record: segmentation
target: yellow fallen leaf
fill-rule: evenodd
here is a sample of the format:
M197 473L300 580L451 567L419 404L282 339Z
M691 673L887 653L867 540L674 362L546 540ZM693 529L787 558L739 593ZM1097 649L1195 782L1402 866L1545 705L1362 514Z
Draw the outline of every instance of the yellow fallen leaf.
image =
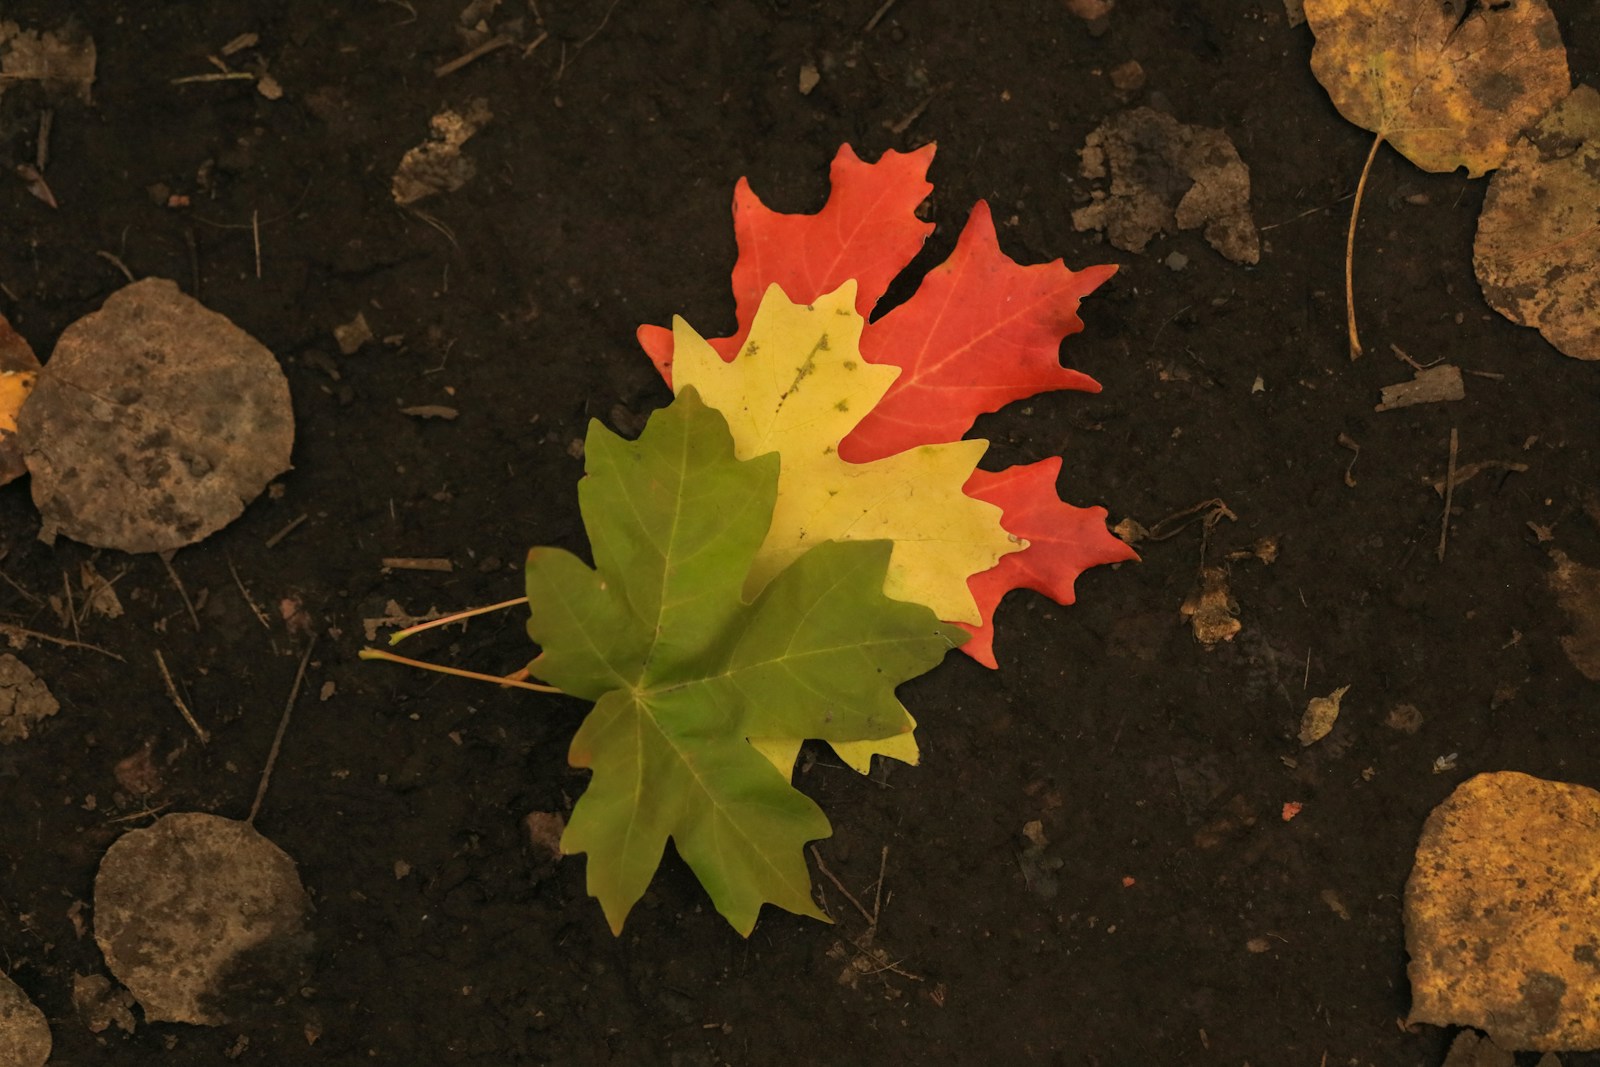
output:
M16 436L18 412L35 386L40 365L26 341L14 331L4 317L0 315L0 485L6 484L27 471L19 441Z
M740 460L777 451L781 458L778 498L769 533L757 557L745 591L750 596L812 546L830 540L895 540L884 591L891 598L923 604L943 620L976 623L982 618L967 584L968 576L990 569L1003 556L1027 546L1001 528L999 507L966 496L961 490L988 446L982 439L919 447L871 463L851 464L838 458L837 445L879 400L900 372L898 368L865 362L858 349L863 320L854 308L854 280L809 305L793 305L776 285L768 289L740 354L728 364L681 318L674 321L674 387L695 387L704 401L727 418Z
M1570 76L1558 25L1545 0L1511 0L1505 3L1450 4L1432 0L1307 0L1304 12L1317 40L1311 58L1312 71L1346 119L1378 135L1423 169L1438 172L1463 167L1475 178L1502 164L1516 135L1569 92Z
M1474 249L1475 271L1489 304L1512 321L1536 328L1561 353L1579 359L1600 360L1600 91L1582 84L1519 139L1501 168L1491 179L1479 219Z
M1316 39L1311 69L1345 119L1377 134L1358 183L1347 241L1346 270L1347 307L1352 359L1360 355L1351 288L1354 233L1365 182L1379 146L1387 141L1422 169L1438 172L1465 166L1473 178L1502 164L1516 135L1567 94L1571 80L1558 26L1545 0L1507 0L1497 3L1442 3L1437 0L1306 0L1304 11Z
M1569 619L1571 632L1560 637L1560 643L1570 662L1587 680L1600 682L1600 570L1577 563L1558 548L1549 552L1556 568L1547 575L1547 583L1556 596L1558 604Z
M1580 785L1549 781L1516 772L1481 773L1461 785L1426 818L1405 892L1404 923L1413 998L1408 1024L1465 1025L1484 1030L1505 1050L1587 1050L1600 1046L1600 965L1600 897L1593 891L1600 848L1600 793Z
M1316 697L1309 700L1299 730L1298 739L1302 747L1308 746L1325 737L1331 732L1340 712L1342 698L1351 686L1347 685L1341 687L1324 697Z
M38 375L33 371L8 371L0 370L0 436L8 436L16 432L16 414L31 391Z

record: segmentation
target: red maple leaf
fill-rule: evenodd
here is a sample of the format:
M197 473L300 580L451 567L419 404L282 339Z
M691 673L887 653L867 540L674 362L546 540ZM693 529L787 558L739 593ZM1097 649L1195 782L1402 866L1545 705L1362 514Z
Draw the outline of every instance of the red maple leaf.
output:
M863 463L915 447L958 440L980 415L1026 397L1057 389L1100 390L1093 378L1059 364L1060 341L1084 327L1077 314L1079 302L1117 270L1108 264L1071 272L1061 261L1021 266L1000 250L988 206L977 203L949 260L930 271L909 301L864 328L860 347L865 360L901 366L903 372L879 404L840 445L840 458ZM848 145L842 146L831 168L832 191L821 212L787 216L765 207L742 178L733 197L738 257L733 273L737 327L733 336L709 341L726 361L740 349L765 289L776 282L790 300L809 303L854 277L858 285L856 309L866 320L891 281L914 257L933 227L916 219L915 210L932 188L924 178L935 148L931 144L911 153L887 152L875 165L862 162ZM1104 508L1078 508L1060 501L1054 488L1062 460L1057 457L999 472L975 471L964 492L1002 508L1002 527L1031 544L968 582L984 618L962 649L992 668L993 612L1006 591L1027 587L1070 605L1077 575L1090 566L1138 558L1105 528ZM639 328L638 341L671 384L672 331L649 325Z
M1028 549L1002 557L995 567L969 578L968 584L983 616L981 626L956 623L974 636L960 647L980 663L992 668L998 667L993 651L993 615L1000 600L1012 589L1024 588L1037 591L1066 606L1075 602L1075 578L1091 566L1138 559L1132 548L1106 531L1106 509L1099 507L1081 508L1059 501L1055 486L1063 461L1057 455L1035 463L1013 466L999 472L975 471L963 488L966 495L995 504L1003 509L1002 526L1010 533L1030 541Z
M875 165L862 162L849 145L842 145L830 168L831 194L823 209L814 215L787 215L767 209L742 177L736 185L733 208L738 255L732 275L738 329L731 337L709 340L724 360L731 360L742 344L768 285L777 283L792 301L803 303L817 299L853 277L857 282L856 310L865 320L896 275L911 261L935 226L916 219L915 210L934 188L924 179L936 147L930 144L909 154L889 150ZM671 329L647 325L638 328L638 340L669 384L673 342Z
M896 365L904 370L884 397L840 445L839 456L850 462L868 462L919 445L959 441L980 414L996 411L1012 401L1063 388L1097 392L1101 388L1091 377L1060 365L1058 353L1061 339L1084 329L1076 311L1081 299L1117 271L1114 265L1094 266L1075 274L1059 260L1036 266L1019 265L1000 250L988 206L980 201L974 208L950 258L928 272L914 296L863 331L861 353L870 362Z

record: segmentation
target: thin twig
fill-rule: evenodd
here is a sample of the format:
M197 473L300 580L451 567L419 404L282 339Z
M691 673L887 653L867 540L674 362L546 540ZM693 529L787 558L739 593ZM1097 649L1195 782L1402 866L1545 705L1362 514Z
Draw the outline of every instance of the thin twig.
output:
M254 225L270 225L292 216L298 211L308 194L312 181L308 178L294 204L281 214L257 221ZM191 217L197 222L217 229L230 230L242 230L252 228L253 223L227 223L219 222L196 215Z
M0 633L13 640L24 639L37 639L65 647L74 647L96 652L121 662L127 662L122 656L106 649L92 644L60 637L8 623L0 623Z
M113 824L129 821L155 815L170 806L173 802L169 800L154 808L147 808L108 819L107 822Z
M252 209L251 226L254 252L255 276L258 280L262 278L262 257L259 220L259 209Z
M1265 232L1288 224L1318 212L1327 210L1351 198L1356 194L1350 193L1330 203L1310 208L1297 215L1279 222L1265 225L1258 227L1258 232Z
M0 581L4 581L9 586L20 595L36 606L42 606L44 603L42 599L28 591L7 575L2 571L0 571Z
M308 519L309 515L304 513L287 524L267 539L264 546L269 549L273 548L287 537L297 528Z
M557 695L566 695L564 691L555 687L520 681L514 677L498 676L430 663L371 648L362 648L357 655L364 660L381 660L452 676Z
M180 695L160 650L155 650L155 657L164 679L170 698L184 719L194 731L203 745L209 744L209 733L198 722Z
M1444 505L1439 542L1437 552L1438 559L1441 563L1445 560L1450 521L1458 452L1458 433L1456 427L1451 427L1449 457L1445 484Z
M876 920L874 916L868 912L860 902L842 883L827 866L816 846L812 844L810 850L821 871L840 891L870 925L875 926Z
M605 28L609 21L620 0L612 0L603 18L593 31L579 41L573 46L572 53L573 59ZM564 44L563 49L557 72L552 82L559 82L564 75L568 62Z
M1180 533L1195 521L1204 521L1208 528L1224 517L1231 519L1237 518L1221 498L1213 498L1198 503L1167 516L1147 530L1145 540L1155 542L1166 540Z
M896 0L885 0L864 26L861 32L864 35L872 33L877 26L896 2Z
M65 598L66 613L74 631L74 638L81 640L81 634L78 617L76 612L70 579L64 569L62 575Z
M162 552L160 557L174 586L179 593L197 633L201 630L201 625L194 605L175 569L171 561L171 553Z
M47 168L50 152L50 136L53 123L53 109L46 108L40 112L36 147L35 166L41 176Z
M474 48L455 59L438 66L435 70L436 78L443 78L487 54L514 43L511 37L503 33L490 38Z
M886 872L887 856L889 849L886 844L882 849L880 864L880 873L875 888L875 895L872 923L876 927L881 912L882 894Z
M497 611L527 603L528 597L524 596L483 607L470 609L416 624L391 634L389 640L391 646L399 643L411 635L436 627L463 621L472 617Z
M115 266L127 279L131 284L136 280L132 272L121 259L111 252L103 250L98 250L95 254Z
M168 84L174 85L244 80L255 80L256 75L250 72L242 71L229 71L187 76L171 79Z
M256 794L245 822L252 826L263 802L290 718L304 679L306 668L316 644L317 635L313 633L300 660L295 678L266 760Z
M267 629L271 631L271 624L267 616L260 607L256 604L244 585L231 559L227 557L227 563L231 574L242 596L259 622Z
M899 135L905 132L926 110L936 97L937 93L931 93L907 114L899 120L893 123L885 122L885 126L892 134Z
M198 246L193 227L186 227L184 233L191 269L192 296L198 300L202 297Z
M453 572L453 564L451 560L441 557L384 557L381 561L381 565L384 570L398 570L427 571L447 573Z

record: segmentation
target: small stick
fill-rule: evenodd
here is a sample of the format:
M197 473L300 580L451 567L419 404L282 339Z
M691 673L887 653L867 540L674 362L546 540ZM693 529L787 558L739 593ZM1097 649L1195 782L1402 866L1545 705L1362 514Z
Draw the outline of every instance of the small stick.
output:
M255 80L256 76L252 73L244 71L223 72L194 75L171 79L169 84L173 85L243 80Z
M35 165L38 172L42 175L46 169L49 158L50 135L53 123L53 109L43 109L40 113L36 147Z
M1451 428L1449 456L1445 485L1444 504L1439 542L1437 552L1438 559L1441 563L1445 560L1458 453L1458 435L1456 427Z
M1194 521L1202 518L1209 526L1224 517L1231 519L1237 518L1221 498L1211 498L1165 517L1147 531L1146 540L1154 542L1165 540L1177 535ZM1166 528L1175 523L1170 530Z
M169 800L154 808L146 808L140 811L125 814L108 819L108 823L114 824L155 815L170 806L173 802Z
M1317 212L1327 210L1346 200L1350 199L1354 196L1353 192L1330 203L1307 209L1299 214L1283 221L1258 227L1258 231L1265 232L1293 222Z
M431 571L449 573L453 572L453 564L449 559L440 557L384 557L380 563L385 570L400 570Z
M868 913L860 902L842 883L827 866L816 846L812 844L810 850L822 873L832 882L857 910L870 925L875 926L876 920L873 915Z
M0 578L15 591L36 606L42 605L43 601L37 596L26 590L2 571L0 571Z
M883 884L885 879L888 848L886 844L882 849L880 864L880 874L876 884L872 924L876 927L881 910Z
M265 545L268 549L274 548L291 533L308 519L308 515L304 513L290 522L266 540Z
M197 241L193 227L185 227L185 239L188 250L191 269L192 283L192 294L197 300L201 298L201 279Z
M99 250L95 254L115 266L127 279L131 283L136 280L132 272L119 257L109 251Z
M603 31L620 0L612 0L603 18L593 31L575 44L572 53L574 59L580 52ZM559 82L563 76L568 63L565 44L563 43L561 56L557 71L551 83Z
M226 557L230 572L241 594L255 616L265 629L271 630L271 625L267 616L251 597L243 583L230 557Z
M160 557L166 569L186 608L196 632L201 631L201 625L194 605L175 569L171 561L171 553L162 552Z
M196 733L202 745L209 744L209 734L198 722L181 697L160 651L156 650L154 654L164 679L170 697L184 719Z
M524 596L488 606L471 609L416 624L391 634L389 640L391 646L399 643L411 635L433 628L464 620L468 618L505 609L527 603L528 597Z
M73 628L75 639L81 639L78 616L75 608L70 579L64 569L62 575L67 614Z
M295 678L266 760L257 791L245 822L252 826L262 804L281 745L303 682L306 668L316 644L317 635L313 633L299 662Z
M935 98L935 94L931 94L901 119L893 123L885 124L891 133L898 135L904 133L926 110Z
M536 49L549 38L549 32L541 32L534 40L524 47L522 54L522 58L526 59Z
M258 280L262 278L262 258L260 237L259 214L258 209L252 209L251 226L254 250L255 276Z
M38 639L64 647L74 647L96 652L121 662L127 662L122 656L96 645L68 639L7 623L0 623L0 633L13 640L22 639Z
M513 38L500 33L455 59L441 65L435 69L436 78L444 78L481 57L513 43Z
M378 649L364 648L359 651L358 658L365 660L381 660L457 677L558 695L566 695L564 691L552 686L541 685L518 680L515 676L498 676L430 663L401 656Z
M1384 134L1380 133L1375 136L1373 144L1362 170L1355 193L1347 239L1345 274L1347 301L1347 321L1351 361L1356 360L1364 353L1358 337L1353 287L1353 254L1358 217L1365 186L1374 159L1385 138Z
M894 5L897 0L885 0L861 30L863 35L871 33Z

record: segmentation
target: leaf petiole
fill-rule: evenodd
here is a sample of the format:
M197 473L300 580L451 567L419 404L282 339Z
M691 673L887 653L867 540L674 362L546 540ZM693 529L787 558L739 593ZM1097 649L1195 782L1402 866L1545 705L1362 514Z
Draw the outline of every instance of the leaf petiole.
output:
M1347 321L1350 349L1350 358L1353 362L1364 353L1358 337L1353 286L1353 257L1357 222L1366 183L1373 161L1386 137L1381 132L1376 135L1371 149L1363 167L1354 196L1347 239L1345 275L1347 302Z
M462 621L468 618L527 603L527 597L523 596L492 605L465 610L417 624L400 630L390 635L389 642L391 646L399 643L407 637L432 628Z
M559 688L523 681L527 674L524 669L509 676L499 676L436 664L397 655L381 649L364 648L357 654L361 660L381 660L400 664L424 670L505 686L521 688L539 692L561 695L568 695Z

